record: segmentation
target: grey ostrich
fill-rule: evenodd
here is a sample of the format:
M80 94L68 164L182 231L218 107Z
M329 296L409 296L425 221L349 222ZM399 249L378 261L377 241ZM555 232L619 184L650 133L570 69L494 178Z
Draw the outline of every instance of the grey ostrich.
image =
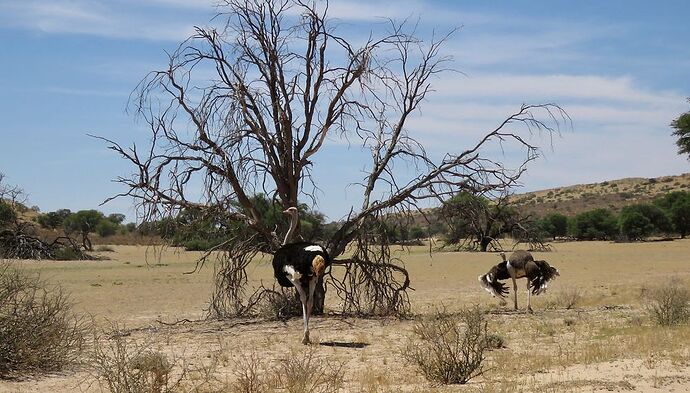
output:
M295 287L299 295L302 306L304 326L303 344L310 344L309 327L309 321L313 306L313 297L318 280L323 276L327 267L331 264L331 260L325 249L320 245L308 242L302 242L288 243L298 223L298 210L294 207L290 207L282 213L290 215L291 221L289 230L286 235L282 245L275 253L272 263L274 270L274 275L281 286L286 287Z
M531 294L538 295L546 290L549 282L559 276L558 270L543 260L535 260L529 251L517 250L507 259L505 253L500 254L503 261L495 266L486 274L479 276L480 285L486 290L494 296L504 297L508 294L508 289L504 283L498 281L503 280L512 279L514 296L514 309L518 310L517 299L517 286L516 279L521 278L527 278L528 311L532 313L531 302Z

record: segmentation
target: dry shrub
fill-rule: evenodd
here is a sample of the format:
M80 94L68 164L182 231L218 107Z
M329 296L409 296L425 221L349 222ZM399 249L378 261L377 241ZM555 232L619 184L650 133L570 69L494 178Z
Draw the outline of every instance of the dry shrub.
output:
M334 393L340 391L344 382L344 364L316 357L313 349L308 348L303 351L293 351L288 358L283 359L274 366L275 374L274 386L281 391L289 393Z
M229 391L236 393L266 393L270 391L266 376L263 373L261 360L253 353L247 356L243 356L236 360L234 364L234 372L236 379L231 385Z
M489 349L486 345L490 342L487 332L487 324L484 313L477 307L463 310L456 314L448 314L444 312L438 312L432 316L419 321L413 329L415 337L411 338L403 355L406 360L417 365L428 380L445 384L465 384L471 379L482 374L484 369L485 352Z
M485 347L490 350L497 349L505 348L505 340L501 335L493 333L487 333L486 337L485 338Z
M574 308L581 302L582 298L582 292L579 288L573 287L566 287L561 290L555 293L554 298L550 300L546 303L545 308L550 309L556 309L561 308L569 310Z
M293 288L282 288L278 291L274 290L267 290L259 306L259 315L268 319L274 319L285 320L295 316L302 316L302 305Z
M92 352L90 358L91 371L99 383L111 393L155 393L172 392L179 386L182 376L173 381L170 376L174 366L163 353L152 350L148 344L141 344L129 339L124 334L115 334L109 338L95 333L94 336Z
M648 303L647 308L651 316L659 325L666 326L676 325L686 323L690 318L690 291L680 280L672 279L666 285L662 285L646 290L645 295Z
M0 263L0 378L12 378L34 373L58 371L77 361L83 348L85 325L82 319L72 313L72 307L68 297L59 286L50 286L36 275L31 275L6 263Z
M264 362L256 353L240 356L234 363L234 374L237 379L224 390L235 393L266 393L275 392L298 393L333 393L338 392L343 388L344 378L343 364L315 356L315 349L307 348L303 351L291 351L289 357L273 362Z

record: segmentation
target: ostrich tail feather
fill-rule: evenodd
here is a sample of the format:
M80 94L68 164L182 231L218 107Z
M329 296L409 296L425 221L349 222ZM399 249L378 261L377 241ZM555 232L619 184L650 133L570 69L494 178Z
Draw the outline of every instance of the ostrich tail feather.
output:
M504 297L507 295L508 291L507 287L503 283L499 282L494 279L492 280L491 274L487 273L478 277L481 287L483 288L493 296L498 297Z

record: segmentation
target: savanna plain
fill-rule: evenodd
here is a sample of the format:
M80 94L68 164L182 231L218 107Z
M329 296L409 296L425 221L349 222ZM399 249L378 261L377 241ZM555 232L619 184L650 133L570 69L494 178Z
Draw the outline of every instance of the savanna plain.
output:
M632 243L592 242L554 243L552 252L534 252L535 259L544 259L559 269L560 277L551 283L547 292L532 299L533 314L526 313L525 279L518 281L518 311L512 310L512 288L506 306L480 288L477 278L501 260L497 253L448 252L438 251L429 254L429 247L411 247L395 251L410 272L412 312L410 318L357 318L337 314L337 298L328 292L325 315L313 317L310 325L313 344L301 345L302 318L280 321L260 319L204 320L204 316L212 291L213 266L208 265L193 273L199 254L168 247L112 246L112 251L100 253L109 259L94 261L11 261L20 268L39 273L48 282L58 284L69 294L76 313L87 316L108 341L116 337L134 347L165 354L175 374L185 370L184 379L203 381L210 378L226 386L250 372L258 376L292 371L284 365L292 359L305 359L322 364L323 376L338 375L340 392L592 392L603 391L690 392L690 325L659 326L650 316L646 292L673 283L690 284L690 239L672 241ZM501 347L488 351L483 374L462 385L441 385L428 382L415 366L404 359L403 353L412 339L416 322L437 312L452 313L477 305L486 313L489 331L503 339ZM86 360L82 364L64 372L14 381L0 381L0 392L95 392L108 391ZM274 281L269 257L255 260L248 271L251 286L272 286ZM93 338L86 345L94 345Z

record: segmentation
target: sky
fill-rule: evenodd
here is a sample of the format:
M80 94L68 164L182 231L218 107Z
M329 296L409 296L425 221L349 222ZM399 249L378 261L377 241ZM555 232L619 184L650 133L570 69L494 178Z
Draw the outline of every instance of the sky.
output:
M687 98L690 94L690 27L685 20L690 11L689 1L425 1L331 0L329 9L342 35L356 38L381 28L383 18L418 20L421 37L457 29L443 48L444 53L453 57L454 72L444 74L434 81L435 90L408 125L409 131L434 154L464 149L524 104L558 103L573 120L552 140L535 134L535 141L543 147L540 159L530 164L518 192L631 177L653 177L690 172L688 157L678 156L669 122L690 108ZM131 174L132 168L89 133L112 139L124 145L146 140L147 127L126 109L130 94L147 72L166 67L168 55L193 31L193 27L209 25L216 12L213 0L0 0L0 169L8 183L21 186L28 193L28 205L38 205L42 211L96 209L106 213L121 212L134 221L133 200L122 198L100 205L107 198L125 190L112 179ZM360 193L352 184L362 179L361 151L331 137L314 167L314 178L319 187L316 208L335 221L361 204ZM510 154L497 150L493 158L499 160Z

